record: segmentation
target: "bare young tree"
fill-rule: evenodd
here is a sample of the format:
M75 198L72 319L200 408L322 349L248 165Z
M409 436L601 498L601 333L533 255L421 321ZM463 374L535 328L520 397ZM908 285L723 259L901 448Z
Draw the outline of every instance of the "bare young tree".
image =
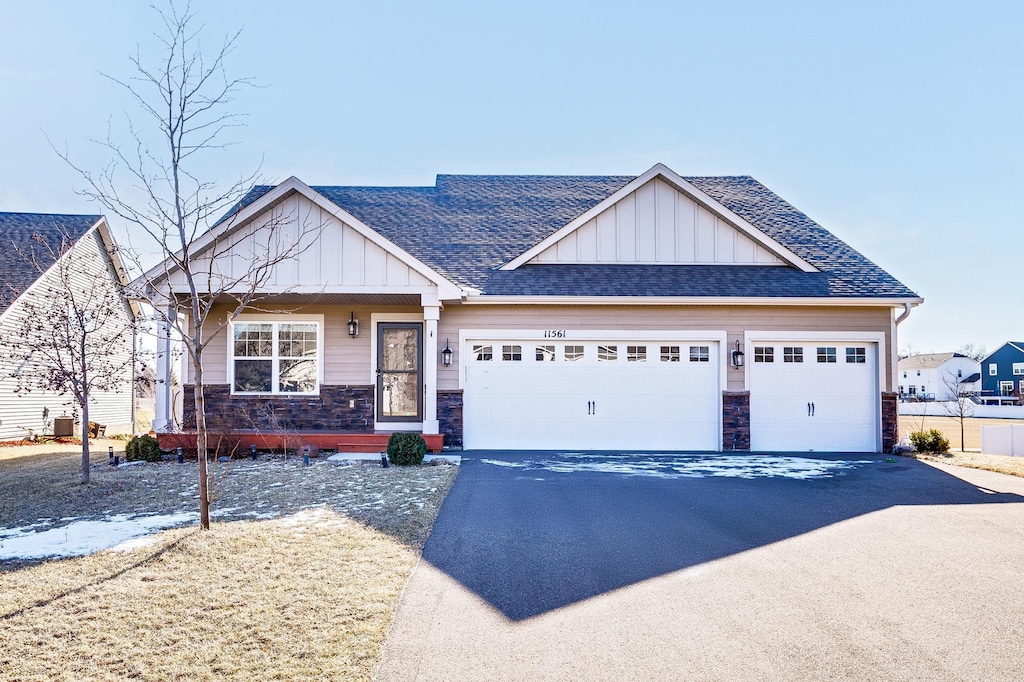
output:
M942 404L946 415L957 420L960 428L961 440L961 452L965 446L965 425L966 419L974 415L974 403L970 395L963 390L960 379L955 372L948 371L940 378L947 394Z
M96 257L101 245L97 242L95 250L82 240L94 238L90 234L77 241L63 231L59 243L50 243L43 235L33 235L31 250L20 249L20 254L39 274L39 286L21 299L14 318L0 333L0 350L10 364L6 374L16 381L15 393L28 393L38 389L70 396L82 416L81 483L86 484L90 479L89 440L90 399L96 391L130 390L134 352L133 316L129 311L119 285L113 279L105 259Z
M988 355L984 344L976 345L973 343L967 343L958 348L956 352L964 356L980 362L982 360Z
M109 136L99 143L109 151L113 161L99 173L72 164L66 151L58 153L82 175L88 185L83 194L99 202L157 248L163 264L147 269L143 251L136 250L133 241L127 258L144 274L135 280L134 294L146 300L156 312L157 323L179 335L188 359L193 387L199 469L200 528L208 529L216 475L211 476L204 385L204 355L212 339L224 331L235 317L258 302L277 264L295 257L315 242L311 235L323 226L298 225L297 229L281 230L283 224L297 225L297 217L279 216L246 235L244 254L233 251L232 227L237 211L212 230L218 218L254 189L259 170L224 187L203 178L203 159L211 152L223 151L229 143L222 138L241 123L241 115L230 110L238 91L253 85L249 78L229 78L224 64L240 34L228 35L214 53L204 53L199 41L201 30L189 5L180 10L172 3L164 10L156 9L161 25L162 57L150 63L143 59L138 49L131 59L135 74L129 79L110 78L124 88L136 102L144 125L128 115L126 142Z

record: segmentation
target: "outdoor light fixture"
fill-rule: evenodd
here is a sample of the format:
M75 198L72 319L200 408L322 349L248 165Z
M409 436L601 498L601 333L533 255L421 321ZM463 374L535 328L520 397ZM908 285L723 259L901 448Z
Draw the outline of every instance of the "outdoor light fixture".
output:
M735 368L739 368L743 366L744 362L744 354L742 350L740 350L740 342L736 340L735 349L731 353L732 364Z
M358 333L358 321L354 317L354 311L350 311L350 319L347 324L348 324L348 332L351 337L356 337Z
M453 352L450 348L448 339L446 337L446 347L441 352L442 365L447 367L451 365L452 361Z

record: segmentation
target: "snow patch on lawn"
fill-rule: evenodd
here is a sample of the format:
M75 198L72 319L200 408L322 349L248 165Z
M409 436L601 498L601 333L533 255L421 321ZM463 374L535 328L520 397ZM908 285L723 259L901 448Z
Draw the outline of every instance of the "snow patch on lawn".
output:
M199 515L192 512L174 514L145 516L118 515L96 520L76 521L66 525L37 532L32 530L32 526L0 530L0 560L82 556L101 550L116 547L123 550L132 549L125 544L160 531L196 521Z
M830 477L863 464L869 464L872 460L825 460L794 456L728 455L661 456L657 455L593 455L566 453L561 460L543 460L515 462L482 458L483 463L498 466L561 473L607 473L668 479L718 477L753 479L761 477L780 477L805 480Z

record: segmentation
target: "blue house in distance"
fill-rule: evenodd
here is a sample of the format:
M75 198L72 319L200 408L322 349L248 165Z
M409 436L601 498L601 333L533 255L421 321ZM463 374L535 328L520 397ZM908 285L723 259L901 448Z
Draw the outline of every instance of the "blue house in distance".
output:
M1024 394L1024 342L1007 342L981 361L982 379L982 395L994 397L1018 397Z

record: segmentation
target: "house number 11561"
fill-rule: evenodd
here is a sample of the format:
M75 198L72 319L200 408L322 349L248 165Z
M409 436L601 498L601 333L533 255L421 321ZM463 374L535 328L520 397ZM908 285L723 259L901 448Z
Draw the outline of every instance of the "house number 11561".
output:
M565 330L545 330L544 333L544 338L563 338L567 335Z

